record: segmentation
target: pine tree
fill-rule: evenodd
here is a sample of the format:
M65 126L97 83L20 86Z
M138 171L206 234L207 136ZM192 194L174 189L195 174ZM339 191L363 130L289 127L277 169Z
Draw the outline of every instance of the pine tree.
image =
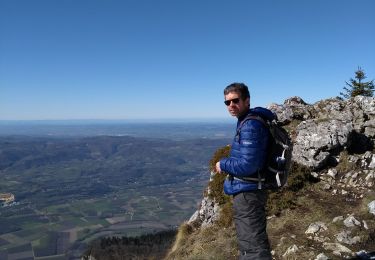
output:
M340 99L346 98L346 99L360 95L365 96L372 97L374 92L374 80L369 81L365 82L362 82L366 77L364 70L360 67L358 67L358 70L354 73L356 74L355 79L351 78L350 83L346 82L345 82L347 86L342 89L344 89L346 93L340 92L341 97L337 97Z

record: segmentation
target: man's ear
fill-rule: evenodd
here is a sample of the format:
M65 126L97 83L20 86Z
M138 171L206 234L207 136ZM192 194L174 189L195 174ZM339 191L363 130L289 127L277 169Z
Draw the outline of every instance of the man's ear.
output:
M248 96L245 100L245 104L250 107L250 99Z

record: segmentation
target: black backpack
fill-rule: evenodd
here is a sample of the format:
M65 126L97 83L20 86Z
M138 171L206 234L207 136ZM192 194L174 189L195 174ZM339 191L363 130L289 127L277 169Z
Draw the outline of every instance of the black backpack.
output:
M248 115L241 123L237 131L237 135L239 135L242 126L245 121L250 120L256 120L260 121L263 125L269 129L270 134L267 159L265 165L261 171L258 179L242 177L239 179L247 181L258 181L263 188L270 189L278 189L286 185L290 168L292 155L292 143L289 135L287 131L281 126L279 124L277 120L269 121L271 120L266 120L259 116L253 115Z

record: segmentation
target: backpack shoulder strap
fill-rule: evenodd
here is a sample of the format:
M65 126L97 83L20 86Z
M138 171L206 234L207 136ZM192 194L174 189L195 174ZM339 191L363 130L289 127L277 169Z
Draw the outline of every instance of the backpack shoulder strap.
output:
M235 137L238 142L241 129L244 123L249 120L256 120L262 123L262 124L265 128L269 129L269 125L267 123L262 117L255 115L247 115L241 122L237 129L236 137ZM257 181L258 183L258 189L262 189L262 182L266 181L265 180L260 171L262 169L258 169L258 178L249 178L251 179L243 178L239 178L240 180L245 181Z
M266 128L270 128L269 127L267 123L262 117L254 115L249 115L245 117L240 124L237 129L237 132L239 132L245 122L249 120L257 120L261 122Z
M238 138L242 127L245 122L249 120L256 120L262 123L264 127L267 127L265 128L269 129L269 125L267 123L262 117L255 115L247 115L241 122L239 126L237 128L236 137Z

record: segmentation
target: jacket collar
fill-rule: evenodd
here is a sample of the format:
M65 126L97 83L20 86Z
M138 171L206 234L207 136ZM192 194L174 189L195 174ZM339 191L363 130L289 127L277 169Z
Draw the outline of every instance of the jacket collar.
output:
M238 120L237 125L239 125L247 116L250 112L250 110L251 112L250 107L244 114L239 117L238 116Z

